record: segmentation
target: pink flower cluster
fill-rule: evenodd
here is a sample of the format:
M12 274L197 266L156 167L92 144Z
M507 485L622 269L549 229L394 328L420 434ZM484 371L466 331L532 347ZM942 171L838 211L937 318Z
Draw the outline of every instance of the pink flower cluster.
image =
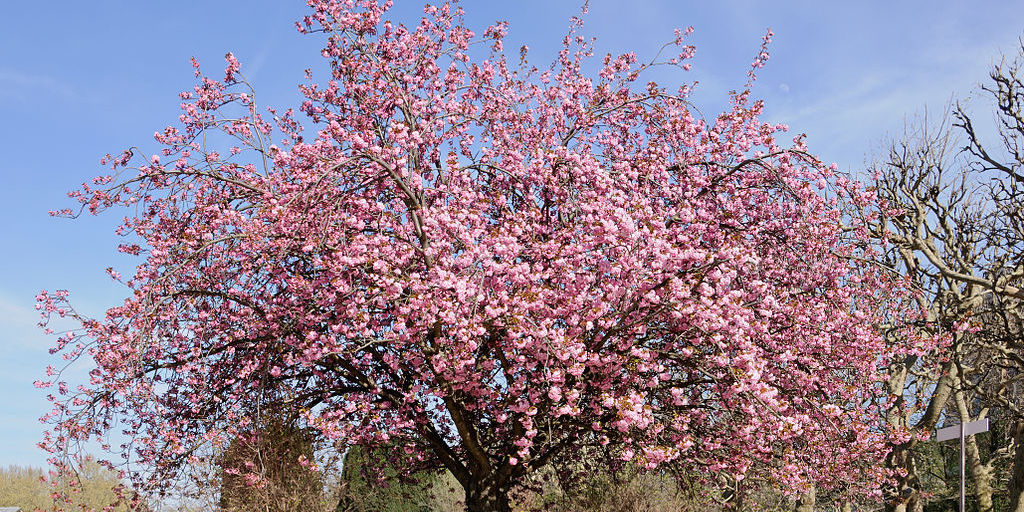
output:
M849 256L868 256L842 215L843 204L873 200L870 193L836 175L807 152L800 137L787 149L776 142L781 127L758 120L763 106L737 93L731 109L708 121L696 116L685 93L638 81L648 67L633 54L606 57L597 77L584 73L593 48L574 25L554 66L541 69L505 61L502 24L485 30L483 49L451 4L428 7L419 23L407 26L386 19L389 2L309 0L313 13L299 24L300 31L325 33L329 82L302 86L308 135L289 109L264 120L231 53L223 82L201 76L194 90L182 94L181 125L156 134L163 158L146 158L129 174L132 152L110 160L118 174L72 193L90 211L130 206L122 231L141 241L127 252L144 254L123 304L109 310L104 320L83 320L85 348L62 336L57 350L92 357L97 365L76 406L57 399L46 447L60 452L75 441L105 434L116 417L128 422L134 457L150 465L155 486L208 446L241 431L261 399L289 404L338 448L350 444L399 446L410 467L445 467L466 483L482 474L513 481L553 460L581 456L589 445L650 468L674 463L709 472L763 471L790 483L862 479L860 460L878 455L883 432L867 400L877 392L877 365L890 351L874 325L895 286ZM666 64L685 68L694 48L683 44L687 29L671 43L680 55ZM66 297L42 294L44 313L58 312ZM219 130L225 147L211 149L200 135ZM753 67L768 59L765 45Z

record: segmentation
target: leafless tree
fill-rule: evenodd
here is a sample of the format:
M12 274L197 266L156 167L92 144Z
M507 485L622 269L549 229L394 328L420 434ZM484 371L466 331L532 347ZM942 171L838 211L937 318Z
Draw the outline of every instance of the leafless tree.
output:
M887 511L922 511L921 480L913 452L923 433L930 432L943 417L958 422L989 418L996 406L1012 427L1005 439L994 441L984 455L973 437L967 443L967 463L981 512L993 509L993 494L1005 486L995 468L1013 464L1008 484L1013 511L1024 512L1024 447L1024 411L1020 392L1024 375L1024 339L1021 327L1021 306L1024 299L1024 89L1020 76L1024 58L1024 42L1017 60L1007 63L1006 58L991 70L991 82L980 90L995 103L997 142L991 146L968 110L958 103L940 123L930 125L926 118L911 126L902 138L890 143L886 158L876 165L875 191L885 204L873 223L873 235L887 243L878 263L907 277L918 293L915 297L925 314L911 326L921 332L949 337L949 345L936 355L909 355L890 364L887 388L890 398L886 421L915 435L895 446L886 464L903 474L887 493Z

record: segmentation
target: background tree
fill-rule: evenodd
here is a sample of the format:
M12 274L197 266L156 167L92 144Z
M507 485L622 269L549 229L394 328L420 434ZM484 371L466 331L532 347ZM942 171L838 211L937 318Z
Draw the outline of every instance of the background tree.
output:
M387 448L379 448L373 451L368 451L358 446L352 446L346 453L339 486L340 498L337 508L338 512L394 512L455 511L464 509L462 490L450 473L423 472L411 475L405 475L387 461Z
M1004 59L991 73L992 83L982 88L994 100L1000 143L998 151L984 143L967 111L958 105L954 111L952 129L944 123L932 127L926 121L890 146L888 159L877 167L876 189L881 200L893 209L884 212L874 227L875 236L892 243L882 262L910 279L920 293L917 299L928 315L918 326L923 330L951 335L951 343L932 360L912 354L890 365L887 387L894 399L886 420L908 433L894 448L888 462L891 468L901 470L903 475L891 494L906 496L906 501L890 500L892 510L921 510L923 503L919 495L922 485L914 447L928 436L942 417L953 423L991 417L997 424L985 451L973 437L967 441L967 464L980 510L993 511L995 494L1006 488L1006 482L996 471L1013 460L1014 475L1010 479L1010 510L1022 510L1017 473L1024 471L1018 455L1021 414L1020 404L1022 371L1021 286L1024 268L1024 227L1020 189L1024 176L1021 170L1024 127L1021 109L1024 93L1019 76L1021 60L1007 65Z
M872 475L859 461L878 456L882 437L875 412L861 405L876 392L877 367L890 350L872 326L895 286L865 264L871 250L839 226L844 204L870 202L874 196L811 157L799 136L788 149L775 141L781 127L758 120L763 106L736 92L730 109L711 121L693 117L685 86L673 92L639 79L652 65L682 66L693 52L681 30L666 47L679 55L641 63L633 53L602 58L595 76L586 75L593 49L575 21L550 69L530 67L523 47L518 67L503 55L504 23L488 27L479 39L463 25L459 8L428 5L418 25L408 27L385 19L390 3L314 1L299 30L324 33L330 81L302 87L309 134L288 109L265 119L233 55L220 82L201 75L194 90L183 93L182 125L157 133L158 155L131 150L109 159L115 171L71 194L91 213L128 206L123 252L146 256L127 285L130 297L100 320L81 317L66 303L66 291L39 295L43 315L71 315L84 329L57 338L57 349L66 358L90 357L97 363L88 384L73 391L55 377L55 403L46 447L62 455L124 421L132 440L126 455L148 467L135 475L146 489L164 488L186 467L242 434L252 390L271 386L339 453L349 446L392 447L387 460L405 473L445 468L461 483L468 510L509 511L511 491L537 470L554 463L576 477L592 463L615 469L628 461L644 468L677 465L738 483L749 473L769 475L782 486L826 485ZM768 54L764 45L753 63L748 88ZM568 465L584 452L599 454L593 461Z
M300 511L311 512L334 510L334 503L329 503L322 472L310 467L315 461L316 440L312 431L302 426L299 418L267 410L257 423L234 438L219 457L220 489L219 498L220 510L225 512L264 511Z
M0 505L20 507L26 512L38 510L52 512L98 511L119 500L118 488L123 484L117 473L105 467L94 459L86 457L75 473L55 478L52 473L41 468L12 466L0 470ZM145 503L122 503L110 510L117 512L137 511L142 512L150 510ZM56 491L62 491L69 499L54 499L51 495Z
M39 468L35 468L15 466L9 466L0 472L0 502L5 506L16 506L26 510L44 509L52 504L52 500L49 495L51 491L50 487L44 480L46 472Z

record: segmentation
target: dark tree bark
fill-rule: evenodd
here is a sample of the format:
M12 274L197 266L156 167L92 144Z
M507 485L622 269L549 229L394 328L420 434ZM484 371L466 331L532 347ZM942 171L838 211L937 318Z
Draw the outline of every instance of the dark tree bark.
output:
M1019 420L1014 424L1013 431L1013 439L1014 455L1009 483L1008 494L1010 506L1008 510L1011 512L1024 512L1024 421Z
M466 512L511 512L511 508L509 496L510 488L509 482L505 481L493 476L473 481L466 488Z

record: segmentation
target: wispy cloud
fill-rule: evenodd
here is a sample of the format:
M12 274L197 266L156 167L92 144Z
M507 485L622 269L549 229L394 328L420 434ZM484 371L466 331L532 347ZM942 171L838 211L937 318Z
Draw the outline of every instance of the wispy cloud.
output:
M809 134L811 147L824 158L837 161L842 167L853 170L861 166L871 147L900 132L906 120L927 110L934 113L942 113L951 102L968 98L987 77L988 70L997 59L999 48L990 45L959 46L955 49L937 48L920 55L920 61L912 63L884 62L870 68L865 67L839 74L827 83L818 84L814 89L782 88L767 98L769 120L789 123L794 129Z
M19 300L14 300L7 296L0 294L0 334L0 353L8 351L21 351L27 349L41 349L42 332L37 325L38 319L38 313L28 305Z
M0 68L0 101L7 101L11 100L24 101L42 95L66 101L77 99L79 96L73 87L67 83L50 76L29 73L7 68Z

